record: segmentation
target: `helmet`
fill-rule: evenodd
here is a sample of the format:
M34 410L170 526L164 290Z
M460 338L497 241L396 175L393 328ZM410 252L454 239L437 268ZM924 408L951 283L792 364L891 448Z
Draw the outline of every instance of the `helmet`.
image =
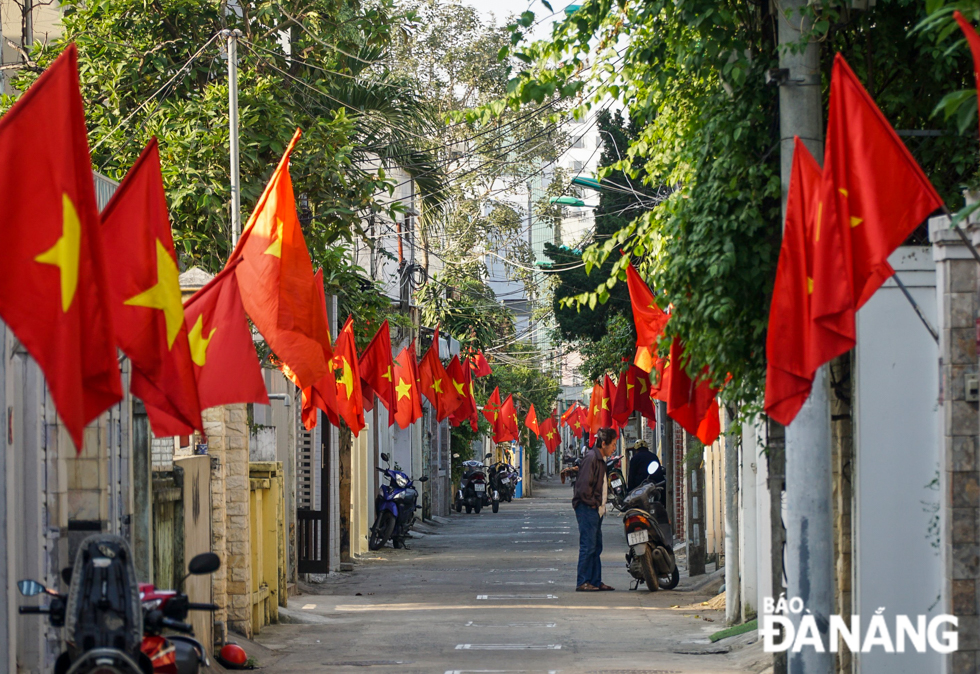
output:
M643 440L637 440L632 447L632 451L636 452L642 449L649 449L649 446L647 442Z
M243 668L247 660L247 656L244 650L236 644L230 643L222 647L217 658L223 666L233 669L238 669Z

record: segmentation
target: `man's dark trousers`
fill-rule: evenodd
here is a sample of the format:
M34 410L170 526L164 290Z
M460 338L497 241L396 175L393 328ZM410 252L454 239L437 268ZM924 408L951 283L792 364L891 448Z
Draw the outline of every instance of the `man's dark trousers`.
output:
M602 519L599 515L598 510L580 502L575 508L579 528L580 540L580 545L577 576L577 586L588 583L598 588L601 583L601 562L602 544L601 525Z

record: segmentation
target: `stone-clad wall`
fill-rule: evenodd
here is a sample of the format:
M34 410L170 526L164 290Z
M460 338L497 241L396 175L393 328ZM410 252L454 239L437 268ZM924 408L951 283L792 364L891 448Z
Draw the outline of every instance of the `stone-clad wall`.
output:
M945 593L949 611L958 617L959 650L950 655L949 674L975 673L980 665L980 624L977 617L980 612L980 474L978 459L978 436L980 432L980 416L977 403L966 401L965 379L967 375L976 375L978 370L976 347L976 322L978 314L978 264L956 234L949 229L948 218L932 218L930 222L930 235L937 264L937 289L940 308L941 360L940 400L943 410L943 469L940 477L943 494L944 526L942 539L945 570Z

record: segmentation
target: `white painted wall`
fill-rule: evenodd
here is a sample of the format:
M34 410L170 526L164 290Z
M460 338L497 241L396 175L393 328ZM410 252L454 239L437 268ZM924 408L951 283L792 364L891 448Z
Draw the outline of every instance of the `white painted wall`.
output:
M889 280L857 314L854 503L855 522L854 593L856 611L861 617L862 635L877 608L885 607L884 617L893 632L897 614L913 616L942 614L941 590L944 574L939 550L930 544L929 525L935 513L928 504L939 504L940 494L927 486L938 474L940 462L938 393L939 389L938 347L893 280ZM938 325L934 262L929 248L900 248L889 260L934 327ZM877 648L871 653L857 655L859 669L863 674L940 672L943 659L938 653L917 654L906 644L906 654L886 654Z

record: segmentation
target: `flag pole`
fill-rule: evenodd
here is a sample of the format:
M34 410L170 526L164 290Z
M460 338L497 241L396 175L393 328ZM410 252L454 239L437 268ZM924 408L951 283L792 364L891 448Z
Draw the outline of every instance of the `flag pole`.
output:
M937 331L931 324L904 284L896 272L892 277L918 316L920 320L929 332L932 337L937 344L939 343L939 336Z
M221 31L221 35L227 39L229 106L230 161L231 221L231 249L234 250L237 245L241 230L239 150L238 99L237 39L243 35L239 29L230 30L226 29Z

